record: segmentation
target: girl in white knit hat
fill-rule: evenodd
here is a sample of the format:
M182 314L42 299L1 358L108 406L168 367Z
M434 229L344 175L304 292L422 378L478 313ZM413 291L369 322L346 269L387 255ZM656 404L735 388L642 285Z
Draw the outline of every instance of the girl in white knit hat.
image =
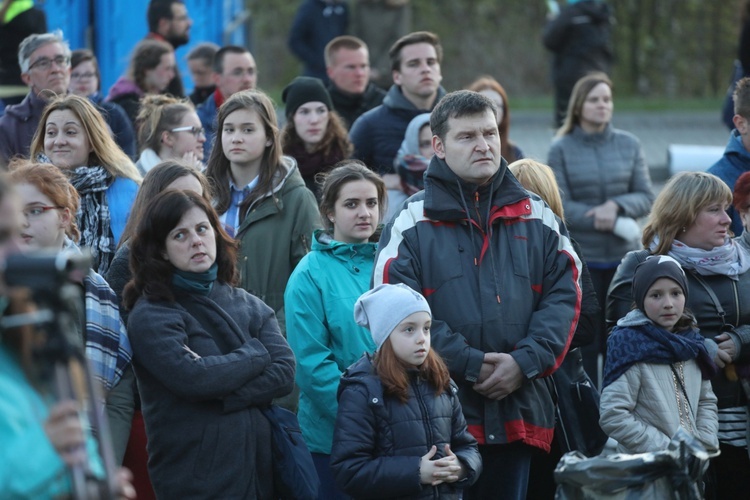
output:
M456 385L451 381L447 367L438 354L430 350L430 328L432 320L430 307L422 295L405 285L383 284L363 294L355 304L354 315L357 323L370 329L377 350L373 356L367 354L347 369L342 377L338 393L339 404L331 458L331 467L339 488L354 497L460 498L461 490L473 483L481 472L481 460L475 440L468 431L458 398Z

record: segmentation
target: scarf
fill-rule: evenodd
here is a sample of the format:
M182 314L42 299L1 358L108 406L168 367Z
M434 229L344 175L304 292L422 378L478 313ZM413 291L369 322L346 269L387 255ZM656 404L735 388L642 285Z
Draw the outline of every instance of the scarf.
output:
M337 147L333 146L327 155L321 150L311 152L307 152L302 142L284 147L284 154L293 157L297 162L298 168L304 180L313 180L316 174L322 172L326 172L333 168L334 165L346 157Z
M199 295L206 296L211 292L213 285L217 278L218 272L218 264L214 262L207 271L200 273L185 271L174 269L172 280L172 285L182 290Z
M110 214L106 192L114 180L112 175L102 166L82 166L66 172L72 184L79 194L81 201L76 217L81 234L79 246L91 249L94 269L101 275L105 275L114 256L115 250L114 237L110 227Z
M397 171L400 177L402 186L407 196L410 196L424 189L424 174L429 164L429 159L423 156L416 154L405 154L400 160L397 167Z
M701 275L722 275L727 276L734 280L738 280L739 275L750 269L750 257L742 251L734 240L727 237L723 245L710 250L706 250L690 247L676 239L673 242L668 255L674 258L686 269L692 269ZM660 241L657 235L649 247L652 253Z
M114 237L110 225L110 214L106 192L115 179L103 166L81 166L74 169L67 169L63 170L80 196L80 205L76 215L76 221L81 234L78 244L81 248L88 248L91 252L93 261L92 268L98 273L102 275L106 274L116 249ZM37 155L37 161L44 163L52 163L47 156L41 153Z
M671 333L649 321L640 324L625 326L618 325L613 330L607 341L607 361L605 365L603 387L610 385L636 363L670 364L695 358L699 366L704 380L712 378L718 371L705 346L704 339L696 329L688 329L681 332Z

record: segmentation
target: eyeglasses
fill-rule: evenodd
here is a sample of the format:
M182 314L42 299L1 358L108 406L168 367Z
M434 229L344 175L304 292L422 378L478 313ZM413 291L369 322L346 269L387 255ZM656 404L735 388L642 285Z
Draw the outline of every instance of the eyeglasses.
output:
M27 207L23 209L23 215L27 218L33 218L38 217L50 210L62 209L62 207L56 206L52 206L34 205L36 206Z
M186 131L192 133L196 137L198 137L205 134L205 129L202 127L186 126L175 128L170 130L170 132L179 132Z
M43 70L49 70L53 62L60 67L67 67L70 62L70 56L59 55L52 59L44 57L39 59L29 66L29 70L36 68Z
M96 77L96 73L91 72L83 73L77 73L73 72L71 75L71 79L75 80L84 79L90 79Z

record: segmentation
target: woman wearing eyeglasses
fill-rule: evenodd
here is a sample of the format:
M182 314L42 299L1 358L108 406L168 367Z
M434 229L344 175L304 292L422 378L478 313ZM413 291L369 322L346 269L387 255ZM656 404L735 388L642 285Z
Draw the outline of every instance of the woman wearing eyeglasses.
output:
M140 111L137 119L138 129L138 138L141 154L135 166L143 176L156 165L170 159L182 160L202 171L204 167L203 163L204 155L203 147L206 137L199 118L192 103L188 100L179 100L169 96L159 95L150 95L143 98Z

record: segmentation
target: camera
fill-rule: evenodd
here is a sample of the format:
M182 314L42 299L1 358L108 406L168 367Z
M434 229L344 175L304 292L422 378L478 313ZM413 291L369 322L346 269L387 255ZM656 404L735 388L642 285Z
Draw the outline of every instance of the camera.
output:
M71 281L80 282L86 275L91 267L92 258L88 254L68 252L60 252L45 250L40 250L28 253L11 255L7 258L4 273L6 285L13 287L27 287L34 291L45 291L56 294L61 286Z

